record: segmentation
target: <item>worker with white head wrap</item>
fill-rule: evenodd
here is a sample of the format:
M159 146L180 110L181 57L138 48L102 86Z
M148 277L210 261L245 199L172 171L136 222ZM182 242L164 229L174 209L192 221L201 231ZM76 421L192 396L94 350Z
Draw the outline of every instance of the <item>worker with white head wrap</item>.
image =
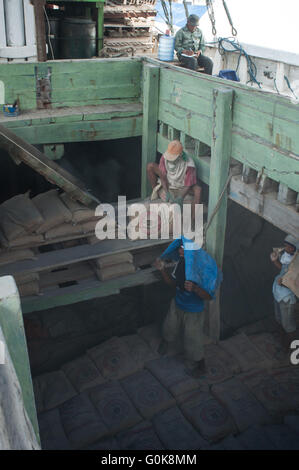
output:
M271 253L270 259L279 270L280 268L280 273L275 278L273 285L273 290L275 313L276 320L281 326L286 334L285 338L287 343L285 344L288 349L290 346L290 342L295 339L294 334L296 331L296 322L295 305L297 301L297 298L294 292L283 284L283 276L287 273L290 264L294 258L296 252L299 248L299 240L289 234L284 240L284 248L281 252L276 251Z

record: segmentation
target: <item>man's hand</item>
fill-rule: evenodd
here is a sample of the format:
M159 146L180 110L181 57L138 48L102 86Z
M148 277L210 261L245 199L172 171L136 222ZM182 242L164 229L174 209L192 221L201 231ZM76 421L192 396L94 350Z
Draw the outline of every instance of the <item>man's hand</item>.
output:
M202 51L200 50L196 53L197 57L199 57L200 56Z
M274 262L278 260L278 253L273 251L270 255L270 258L272 262Z
M182 53L189 56L193 56L194 54L194 52L190 50L183 50Z
M153 265L157 270L161 271L164 269L164 265L165 266L163 261L159 258L157 258L153 264Z
M277 282L279 286L280 285L281 287L282 283L282 278L278 278Z
M185 281L184 285L184 289L189 292L193 292L195 288L195 284L191 281Z

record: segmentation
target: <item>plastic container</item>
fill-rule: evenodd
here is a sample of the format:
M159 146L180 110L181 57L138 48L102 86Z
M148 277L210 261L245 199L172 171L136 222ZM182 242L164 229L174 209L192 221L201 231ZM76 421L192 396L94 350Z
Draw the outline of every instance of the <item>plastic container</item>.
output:
M167 35L163 35L162 37L161 35L159 42L158 55L158 59L162 61L173 61L174 57L174 50L175 38L172 36Z
M221 78L225 79L239 82L240 80L235 70L225 69L227 70L221 70L218 75L219 78Z
M62 59L76 59L91 58L96 56L96 23L90 19L82 18L65 18L61 23L60 27L61 41L60 53Z
M10 117L15 117L19 115L19 110L18 106L10 105L7 104L3 105L3 112L5 116Z

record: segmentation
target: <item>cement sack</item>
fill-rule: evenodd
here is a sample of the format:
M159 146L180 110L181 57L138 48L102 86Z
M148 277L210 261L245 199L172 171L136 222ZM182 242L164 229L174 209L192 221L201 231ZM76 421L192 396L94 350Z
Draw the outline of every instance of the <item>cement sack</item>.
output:
M257 424L264 424L271 421L270 415L258 401L252 393L240 380L233 378L221 383L216 384L212 386L212 393L220 403L222 403L227 409L233 418L240 432L244 431L251 426Z
M151 360L158 358L159 356L150 349L146 343L140 336L136 335L130 335L128 336L123 336L122 339L127 345L129 349L130 353L138 368L139 369L143 369L145 363Z
M104 378L111 379L120 379L125 377L138 371L138 367L130 353L129 346L120 338L114 337L109 340L87 351L88 356L92 359Z
M212 384L224 381L236 374L240 372L240 367L238 362L229 354L225 350L221 349L218 345L213 344L205 345L205 356L206 370L203 381L208 384Z
M83 450L105 450L109 451L114 450L119 450L120 448L119 444L118 443L115 438L111 437L109 438L104 438L100 440L85 447L84 448Z
M45 233L45 239L49 240L50 239L61 238L83 234L83 232L81 227L77 225L73 225L69 223L62 223L62 224L56 227L49 230Z
M87 237L87 240L88 244L93 245L97 244L101 242L101 240L100 240L94 235L92 236Z
M239 378L251 391L257 399L265 408L267 410L274 415L279 414L283 414L290 410L293 408L292 397L286 385L276 381L265 371L257 370L242 374Z
M248 338L245 334L242 333L237 335L233 336L228 339L219 342L219 346L223 349L229 354L239 363L241 368L244 372L258 367L262 368L270 366L270 362L255 346Z
M153 419L153 423L155 430L165 449L172 450L199 450L208 447L208 443L203 439L193 427L184 417L181 412L176 406L156 415Z
M71 212L60 199L57 191L54 189L35 196L32 200L35 205L42 215L44 219L44 223L35 231L38 233L44 233L55 227L64 223L71 222L72 218L72 214Z
M295 434L292 429L290 429L287 425L281 424L273 424L273 425L265 427L264 431L266 436L271 440L275 446L277 450L299 450L299 442L298 435Z
M73 449L81 449L86 446L101 439L108 434L107 428L103 422L94 406L87 395L84 393L74 397L61 405L59 408L62 422L64 429Z
M19 295L22 297L34 295L38 295L40 291L39 285L39 281L30 281L32 282L27 282L23 284L18 284L18 287Z
M288 269L287 273L283 276L282 281L283 285L287 287L299 298L299 255L298 250L294 257L288 268Z
M125 392L118 382L114 381L111 381L86 391L88 394L92 402L100 414L101 418L109 430L109 433L113 435L135 425L141 421L142 419L140 415L137 411Z
M99 258L96 259L96 263L99 268L104 268L125 263L133 263L133 255L129 252L123 252L125 253L120 253L112 255L107 256L103 256Z
M1 266L19 261L24 260L32 259L36 259L36 255L34 254L33 250L29 249L25 249L21 250L16 250L4 252L0 253L0 266Z
M263 333L259 334L249 336L251 342L258 348L271 363L271 368L277 368L289 365L289 353L286 352L282 346L281 342L278 337L274 334L268 333Z
M163 450L164 448L155 431L151 423L146 421L144 421L137 425L132 428L117 435L117 440L120 446L119 448L123 450Z
M214 442L230 434L234 434L237 430L235 425L230 415L225 407L209 393L195 391L189 399L180 405L181 410L190 423L195 427L206 440Z
M59 196L62 201L66 206L72 214L72 223L75 224L86 222L92 220L100 220L98 219L100 218L95 216L95 210L91 209L90 208L85 206L81 203L70 198L70 196L66 193L64 193Z
M248 429L244 432L238 435L238 440L246 449L251 450L276 450L275 446L271 440L265 435L265 431L263 426L253 426Z
M184 363L175 357L161 357L161 358L151 361L146 364L146 367L160 382L174 397L178 397L180 395L195 389L199 388L199 381L189 376L186 372Z
M44 219L41 213L30 198L28 193L24 194L18 195L2 203L0 207L0 227L3 234L8 241L11 241L36 230L44 223Z
M14 278L17 285L22 284L26 284L24 283L35 281L39 281L39 274L34 272L27 272L23 273L17 273L13 275Z
M143 370L122 380L121 384L138 411L145 419L150 419L159 412L175 405L175 399L170 394L158 381L151 373L146 370Z
M229 436L224 439L218 444L219 450L244 450L246 449L243 444L239 441L238 437L234 437L232 434L231 436Z
M97 222L98 221L90 221L88 222L84 222L86 223L79 224L82 229L82 230L84 234L89 234L90 236L91 232L94 236L95 234L95 230Z
M41 234L34 234L30 235L24 235L8 243L10 249L11 248L16 248L30 246L36 246L43 243L44 241L44 236Z
M40 412L54 408L76 395L76 391L75 390L65 375L62 371L56 371L48 373L35 377L33 383L37 411Z
M62 368L63 371L73 386L78 392L82 392L84 390L95 386L100 384L104 382L104 378L96 367L93 361L86 355L85 355L63 365Z
M288 393L289 401L291 401L293 409L299 409L299 367L292 365L286 368L278 369L271 371L271 377Z
M42 413L38 415L38 420L41 442L42 450L71 450L71 446L67 438L61 422L60 414L58 408L48 411Z
M289 415L284 417L284 424L285 424L290 428L299 436L299 415Z
M111 266L105 268L99 269L97 269L97 273L98 277L101 281L105 281L123 276L134 273L135 271L135 267L133 264L129 263L122 263L122 264Z

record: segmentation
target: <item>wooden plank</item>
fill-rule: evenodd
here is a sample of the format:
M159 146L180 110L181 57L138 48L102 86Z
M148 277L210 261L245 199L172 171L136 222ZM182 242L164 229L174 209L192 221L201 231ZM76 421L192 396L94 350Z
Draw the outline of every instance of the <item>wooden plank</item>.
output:
M42 296L33 296L22 299L22 310L24 314L65 305L67 305L88 300L95 298L118 294L121 289L146 284L157 281L157 279L151 267L150 269L137 271L136 273L108 281L100 281L96 279L86 280L79 282L78 285L57 289L48 289L44 291Z
M26 260L13 263L0 267L0 275L30 272L37 272L46 271L56 267L70 265L78 262L96 258L102 256L129 251L134 251L143 248L160 245L167 243L167 240L140 240L132 241L128 239L126 240L121 240L106 240L94 245L87 244L40 254L35 260Z
M212 257L216 260L218 266L222 267L224 248L226 224L227 202L227 191L224 194L219 204L219 201L225 186L228 177L231 152L232 105L233 99L233 90L222 88L224 89L214 90L213 111L213 131L211 151L211 159L209 189L208 219L211 222L206 234L206 240L207 250ZM219 300L220 296L219 291L216 300L209 303L209 323L210 337L218 341L220 337L220 304ZM220 207L217 208L218 202Z
M142 116L126 117L95 121L81 121L50 123L45 125L35 126L28 126L21 128L14 128L14 131L17 136L33 144L42 144L61 143L89 141L108 140L133 137L137 137L142 135Z
M33 2L34 6L35 22L36 35L37 49L37 57L39 62L44 62L47 60L46 45L46 37L45 26L44 9L46 0L34 0Z
M10 153L12 152L14 157L16 157L46 178L47 180L61 188L72 195L72 197L88 205L100 202L86 191L82 183L61 167L46 157L34 147L19 137L11 131L0 125L0 146Z
M143 95L143 116L142 139L142 164L141 187L141 197L144 198L149 194L151 189L150 184L147 178L147 164L156 160L157 144L158 109L159 105L159 77L160 67L145 64L143 71L144 80Z
M90 278L94 275L94 271L88 262L83 262L81 263L77 263L73 265L59 268L48 272L44 272L40 274L40 278L39 283L41 289L51 286L57 286L60 284L72 281L77 281Z
M266 220L286 233L289 233L298 238L299 228L299 212L296 211L295 205L291 206L283 204L277 200L277 193L261 194L257 193L255 183L251 184L245 184L242 180L240 176L233 176L230 185L229 198L254 213L262 217Z

